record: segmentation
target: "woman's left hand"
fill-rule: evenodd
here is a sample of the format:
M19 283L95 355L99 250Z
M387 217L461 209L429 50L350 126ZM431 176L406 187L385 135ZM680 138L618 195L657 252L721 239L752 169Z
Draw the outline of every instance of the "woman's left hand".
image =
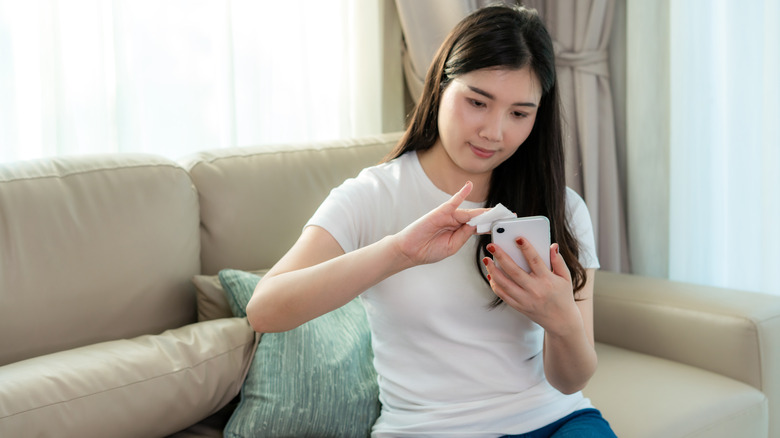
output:
M516 242L528 262L530 272L526 272L515 263L508 254L498 246L492 243L488 245L488 250L501 267L499 268L491 258L485 257L483 261L487 268L490 284L494 292L498 296L508 305L522 313L541 326L549 333L563 335L582 327L582 318L574 300L571 274L563 258L559 252L557 243L549 247L551 271L545 264L533 246L525 239L520 238Z

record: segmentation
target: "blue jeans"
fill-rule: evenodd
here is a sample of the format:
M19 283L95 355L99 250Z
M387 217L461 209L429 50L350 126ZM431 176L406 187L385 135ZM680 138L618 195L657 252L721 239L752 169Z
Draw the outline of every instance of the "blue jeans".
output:
M575 412L561 419L546 426L531 432L515 435L506 435L500 438L616 438L615 434L612 430L608 423L597 409L587 408Z

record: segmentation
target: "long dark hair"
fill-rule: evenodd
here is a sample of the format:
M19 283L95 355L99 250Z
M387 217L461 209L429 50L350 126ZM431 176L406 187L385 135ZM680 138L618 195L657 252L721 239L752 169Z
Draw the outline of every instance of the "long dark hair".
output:
M579 245L570 228L566 214L566 193L562 120L556 76L552 40L537 12L527 8L498 5L478 9L455 26L438 50L427 73L422 94L411 116L406 131L386 160L395 158L407 152L432 148L439 136L437 118L443 91L454 78L473 71L486 68L520 69L528 66L535 74L542 88L542 95L534 126L528 137L512 156L499 165L492 173L486 205L491 206L501 203L520 216L544 215L550 219L552 241L559 243L561 253L571 272L574 292L580 290L585 284L585 271L578 259ZM487 283L480 264L490 240L490 235L481 235L476 253L477 267Z

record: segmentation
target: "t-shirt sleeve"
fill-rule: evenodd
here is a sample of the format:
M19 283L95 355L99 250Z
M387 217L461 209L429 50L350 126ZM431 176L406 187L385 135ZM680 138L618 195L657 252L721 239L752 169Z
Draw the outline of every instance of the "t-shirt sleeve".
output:
M587 206L582 198L572 188L567 188L567 194L566 198L567 208L567 212L571 229L580 246L579 261L585 269L597 269L601 267L597 255L593 228L591 218Z
M326 230L335 238L346 254L370 243L371 227L372 221L369 215L375 213L377 207L373 204L376 200L376 196L372 196L372 183L370 174L365 170L355 178L351 178L332 190L304 227L313 226L318 226Z

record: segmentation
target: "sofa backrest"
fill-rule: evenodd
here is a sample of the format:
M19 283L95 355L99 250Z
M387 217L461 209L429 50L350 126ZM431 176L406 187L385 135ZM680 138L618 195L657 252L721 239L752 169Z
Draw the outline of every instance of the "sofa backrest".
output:
M250 147L205 151L188 158L184 164L189 170L200 197L201 235L201 261L203 274L214 274L225 268L252 270L270 268L292 245L300 234L303 226L331 190L348 178L356 176L362 168L378 163L392 148L400 137L400 132L372 137L301 145L286 145L273 148L265 147Z
M112 155L45 159L0 165L0 365L48 353L101 341L161 332L196 320L195 300L191 277L199 272L199 227L197 194L185 169L173 161L149 155L111 154Z

